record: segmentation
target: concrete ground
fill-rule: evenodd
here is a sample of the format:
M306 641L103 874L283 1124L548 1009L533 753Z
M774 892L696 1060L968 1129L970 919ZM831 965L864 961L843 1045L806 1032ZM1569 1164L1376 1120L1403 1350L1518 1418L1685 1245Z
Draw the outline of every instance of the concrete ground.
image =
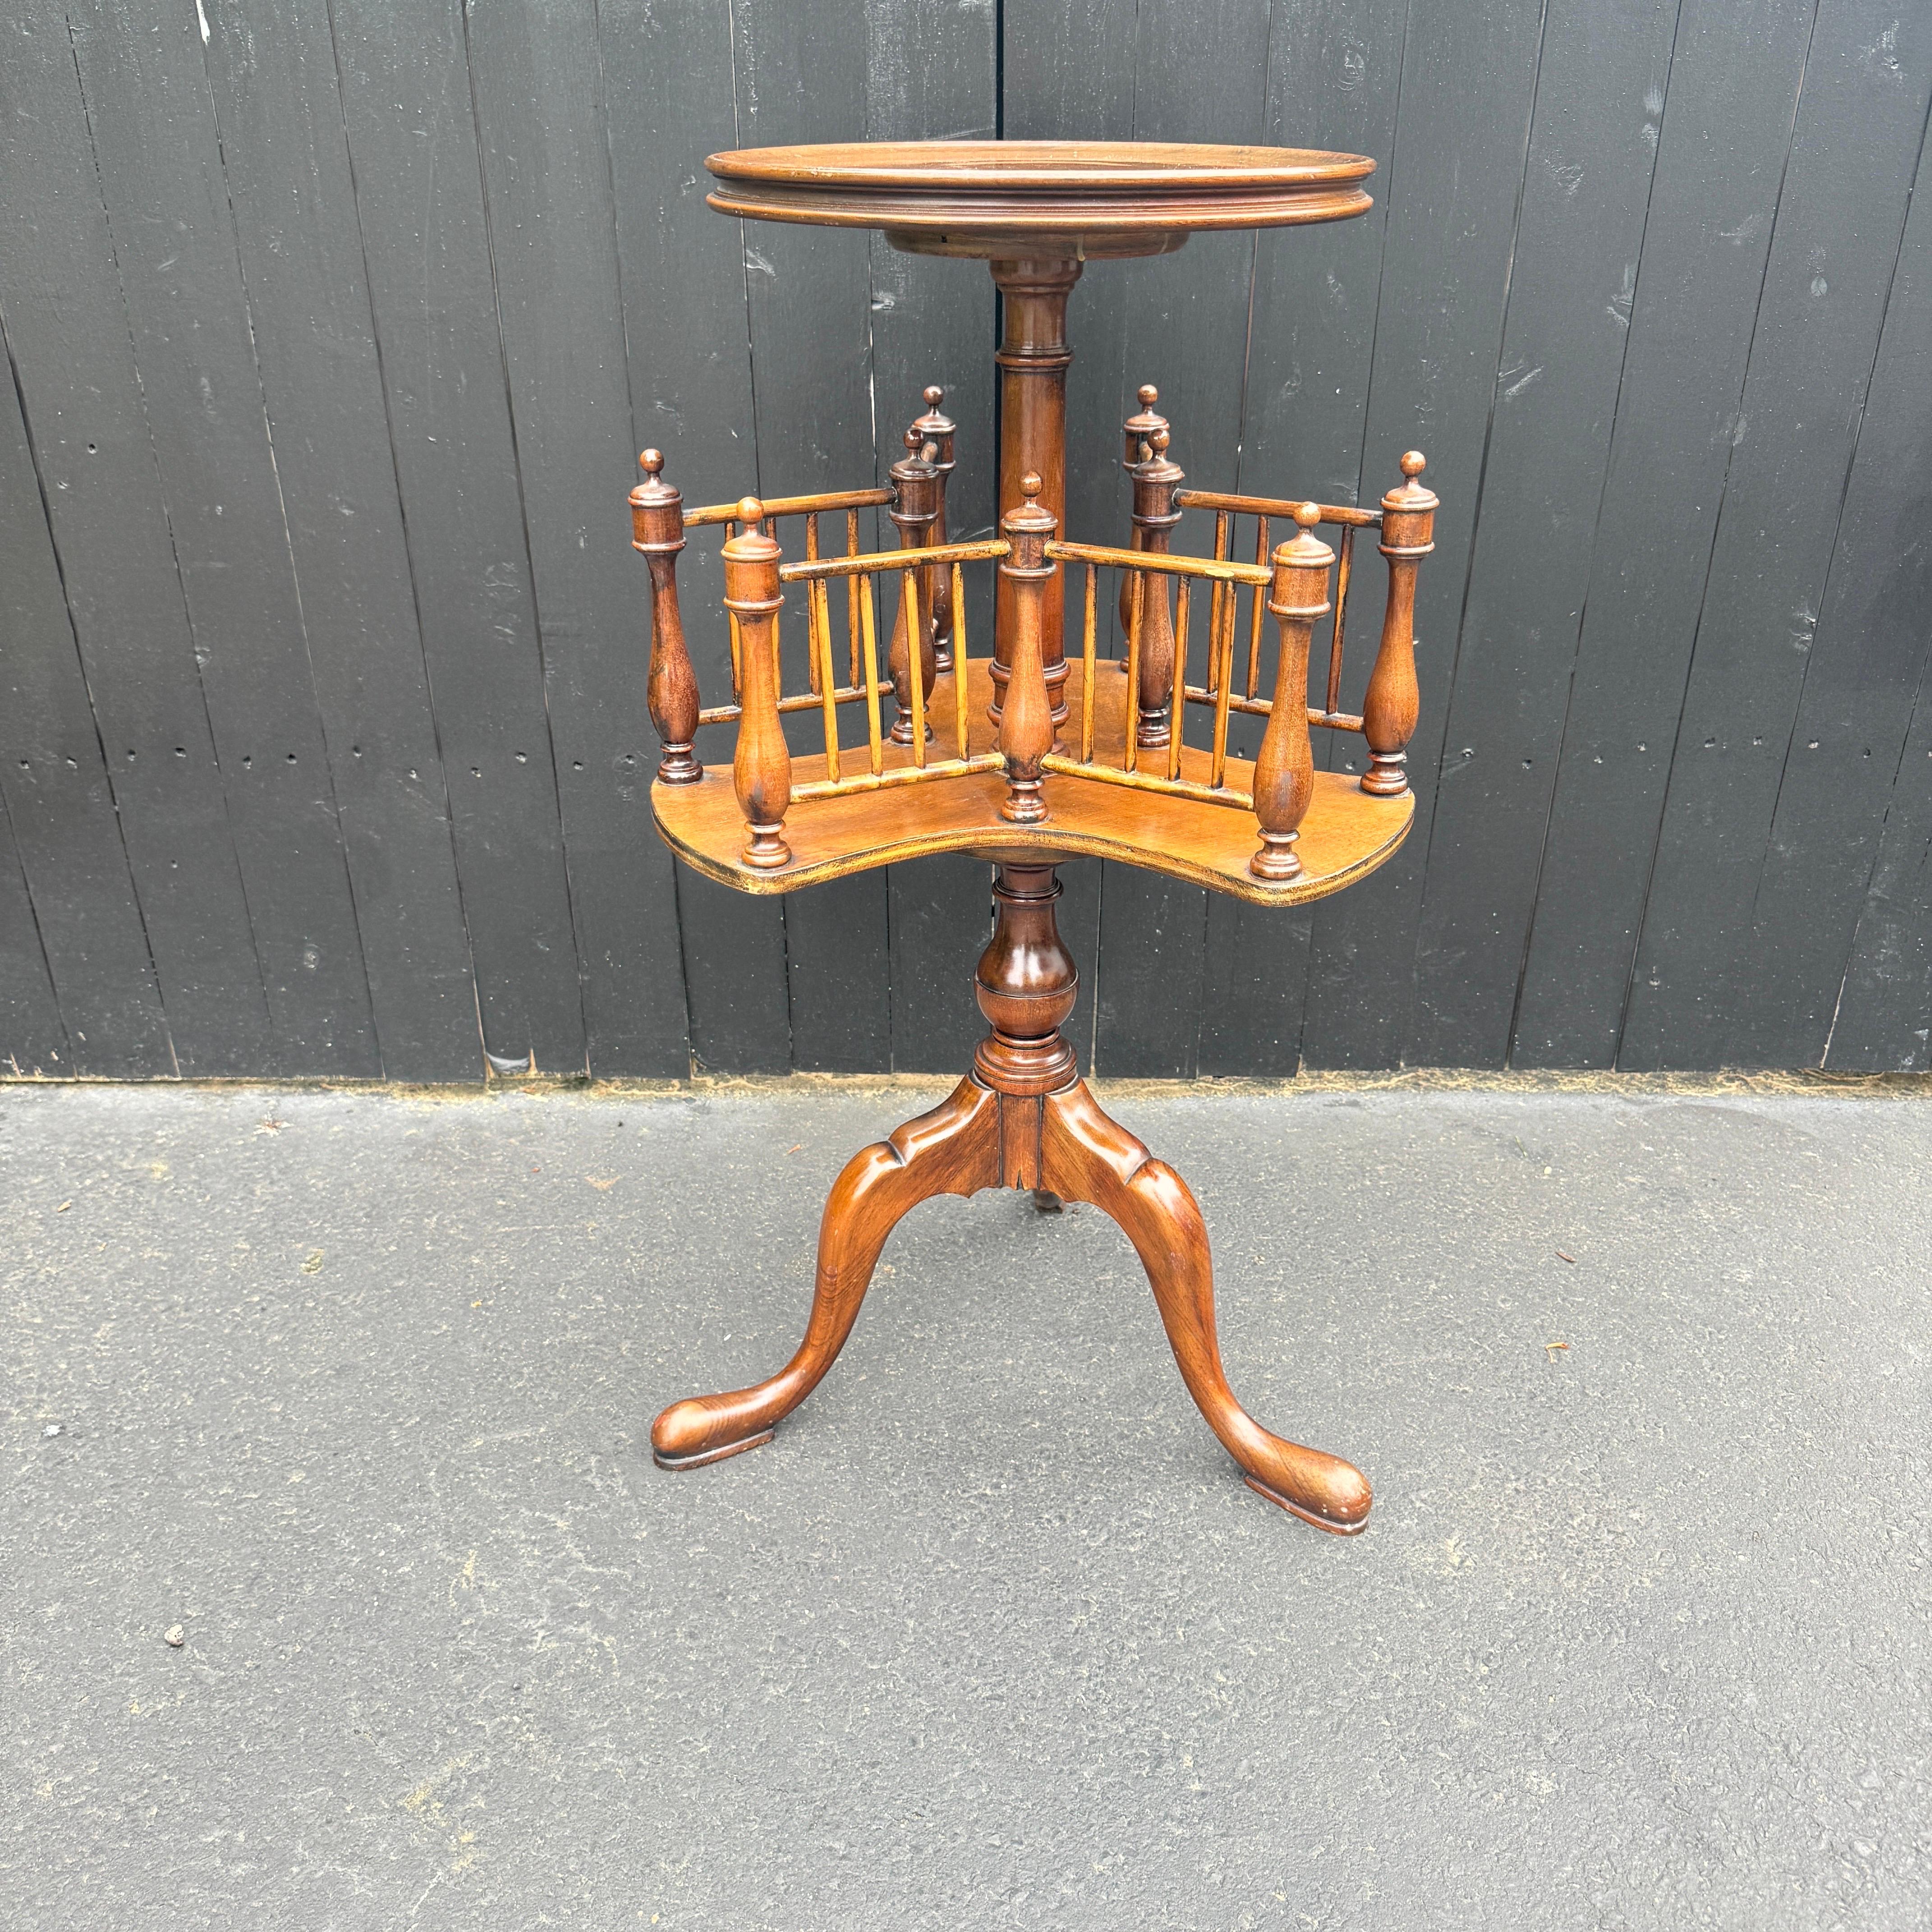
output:
M1362 1538L1316 1534L1248 1491L1186 1401L1130 1250L1094 1212L1039 1217L1024 1196L932 1203L901 1228L844 1360L770 1448L695 1474L655 1470L646 1432L660 1405L770 1371L800 1330L819 1204L843 1156L928 1101L912 1089L405 1098L366 1092L0 1089L0 1922L10 1928L834 1928L1923 1927L1932 1922L1932 1570L1928 1570L1932 1102L1818 1096L1412 1091L1112 1096L1114 1110L1192 1180L1217 1244L1224 1348L1234 1386L1266 1424L1358 1461L1378 1496Z

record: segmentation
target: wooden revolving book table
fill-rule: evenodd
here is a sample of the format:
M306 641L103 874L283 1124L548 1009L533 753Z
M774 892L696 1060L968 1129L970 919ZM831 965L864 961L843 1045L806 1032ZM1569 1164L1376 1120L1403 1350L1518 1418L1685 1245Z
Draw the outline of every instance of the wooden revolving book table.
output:
M950 1098L849 1162L826 1204L806 1338L788 1365L755 1388L677 1402L652 1427L656 1461L687 1469L762 1444L828 1371L848 1335L890 1230L922 1199L1002 1185L1093 1204L1119 1223L1145 1266L1180 1371L1206 1420L1257 1491L1313 1525L1346 1534L1364 1526L1372 1493L1352 1465L1263 1430L1235 1400L1219 1359L1208 1243L1199 1208L1181 1178L1100 1110L1059 1028L1076 1004L1076 970L1055 926L1056 862L1066 854L1102 855L1278 908L1328 895L1373 871L1401 844L1413 816L1403 754L1418 711L1412 634L1414 581L1437 507L1412 452L1379 510L1185 489L1150 388L1124 428L1132 524L1124 548L1064 540L1067 300L1086 260L1168 252L1196 229L1247 229L1342 218L1367 209L1366 158L1283 149L1087 143L960 142L766 149L712 156L712 207L744 218L880 228L902 250L987 259L1004 300L998 538L949 541L945 496L958 431L929 388L889 487L686 509L655 451L632 498L635 548L649 560L654 619L649 702L664 748L652 798L662 836L697 871L742 891L772 894L930 854L966 850L997 866L994 932L976 968L976 994L992 1029ZM722 526L733 701L703 706L679 614L674 568L690 529ZM1352 539L1372 527L1388 567L1387 605L1361 715L1338 710ZM992 654L968 654L966 572L997 572ZM1360 778L1315 769L1310 726L1360 734L1368 753ZM694 749L700 724L736 723L732 771L703 769ZM1173 554L1173 530L1190 507L1215 518L1212 559ZM1125 658L1098 656L1102 580L1118 596ZM898 532L896 550L861 550L860 513L883 508ZM1232 713L1267 719L1252 763L1228 753ZM1323 701L1308 702L1311 639L1332 611ZM784 724L788 713L814 713L824 749L794 756ZM1070 577L1082 593L1078 658L1066 656L1063 604ZM803 552L788 560L775 532L803 524ZM1263 694L1264 641L1273 630L1274 679ZM878 615L879 586L896 608L888 632ZM779 633L788 589L803 608ZM844 552L820 548L827 519Z

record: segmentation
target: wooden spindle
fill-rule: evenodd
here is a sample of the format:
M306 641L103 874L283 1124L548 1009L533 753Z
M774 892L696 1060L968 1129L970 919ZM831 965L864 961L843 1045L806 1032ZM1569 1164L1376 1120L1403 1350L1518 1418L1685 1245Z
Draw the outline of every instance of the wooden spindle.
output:
M902 596L888 648L887 668L898 710L890 734L894 742L908 746L914 742L915 706L922 728L925 703L933 687L936 668L932 630L926 591L926 569L902 572ZM915 434L907 432L908 456L890 469L896 496L888 514L899 532L902 549L910 550L928 546L937 514L938 473L933 466L922 460ZM916 698L913 688L915 674L920 684Z
M1174 643L1166 578L1158 575L1142 580L1137 744L1143 749L1162 748L1168 745L1174 722L1170 717L1168 696L1174 676ZM1163 428L1152 437L1154 453L1149 460L1136 466L1133 476L1133 521L1140 540L1134 548L1162 556L1168 553L1172 531L1181 518L1172 500L1185 473L1168 458L1169 432Z
M951 567L949 578L949 608L952 615L956 642L951 665L954 687L955 721L958 756L963 760L970 756L968 704L969 664L967 647L962 566L956 561Z
M818 629L818 605L815 585L808 587L807 603L808 618L808 668L810 692L814 696L821 694L820 658ZM818 518L817 513L809 513L806 518L806 554L808 561L817 561L820 555Z
M1096 651L1097 566L1090 562L1086 567L1083 648L1083 680L1080 758L1082 763L1092 762L1094 731L1094 714Z
M910 726L904 740L899 739L898 720L896 720L892 736L895 740L910 745L915 766L923 768L926 763L928 741L932 735L926 718L926 680L921 676L909 679L908 688L910 698ZM919 635L927 622L928 572L924 569L902 570L902 611L910 610L921 629L914 633Z
M808 583L807 590L815 682L820 700L828 780L836 783L841 775L838 736L836 668L830 631L829 585L821 578Z
M1381 640L1364 704L1363 728L1370 763L1360 782L1362 790L1378 796L1396 796L1408 790L1405 748L1419 718L1419 692L1414 658L1414 615L1416 574L1420 560L1432 550L1432 516L1439 500L1418 480L1426 462L1420 452L1410 451L1400 460L1405 482L1383 497L1382 553L1388 559L1389 587Z
M639 458L646 477L630 494L634 526L633 547L647 559L651 587L652 638L647 686L647 706L663 748L657 778L665 784L690 784L703 778L703 768L694 754L700 698L680 615L675 574L676 558L685 546L680 491L662 481L664 457L655 448L645 450Z
M791 855L782 832L790 788L790 759L778 706L776 633L783 596L778 575L780 547L760 528L764 512L758 499L747 497L739 504L739 520L746 527L723 546L727 610L737 620L742 642L741 665L742 715L740 719L734 769L734 790L750 836L742 856L744 864L760 869L776 869L789 863Z
M1223 604L1232 593L1231 587L1216 580L1212 587L1209 626L1210 657L1210 680L1211 683L1221 629ZM1223 562L1230 557L1231 516L1226 511L1216 512L1214 560ZM1184 718L1184 713L1177 712L1176 716Z
M1340 536L1334 614L1324 704L1324 714L1333 717L1339 712L1342 674L1346 603L1351 580L1354 526L1343 525Z
M849 682L854 686L859 684L861 672L861 627L859 602L860 590L856 578L848 578L847 611L849 669ZM860 554L860 518L856 509L847 512L847 556Z
M1220 635L1210 638L1210 663L1218 667L1214 677L1215 694L1210 784L1218 790L1224 783L1228 722L1234 676L1234 639L1238 609L1238 586L1227 584ZM1257 592L1252 600L1257 610L1262 602Z
M928 410L910 426L920 439L919 454L936 472L935 515L929 540L934 547L947 542L946 490L948 481L956 466L955 449L957 424L940 410L944 391L934 384L922 392ZM941 673L950 669L953 656L954 600L950 579L943 566L934 566L928 574L928 606L933 624L936 669Z
M1131 596L1127 632L1127 651L1124 663L1127 679L1125 727L1123 741L1123 770L1131 773L1137 769L1142 644L1144 616L1149 602L1147 590L1148 579L1144 573L1136 571L1130 573Z
M1037 501L1042 485L1038 473L1029 472L1022 479L1022 505L1003 518L1003 530L1012 549L999 566L1010 591L1015 628L1009 679L1000 714L998 746L1006 760L1009 794L999 808L1004 819L1018 824L1038 824L1049 816L1043 796L1040 761L1052 750L1054 736L1052 700L1047 684L1043 651L1046 590L1056 567L1045 560L1042 548L1057 531L1057 518Z
M1264 599L1258 594L1253 597L1251 609L1248 660L1244 695L1251 699L1255 697L1259 680L1259 663L1264 615ZM1264 566L1268 560L1269 523L1266 516L1258 516L1255 561L1256 566Z
M1326 591L1334 553L1312 535L1322 518L1319 505L1303 503L1294 512L1298 535L1275 552L1274 583L1268 608L1279 622L1280 645L1274 698L1256 764L1252 797L1262 841L1248 867L1255 877L1277 881L1294 879L1304 868L1294 846L1313 792L1314 765L1308 724L1306 699L1310 644L1314 622L1330 608Z
M1167 735L1168 776L1170 779L1178 778L1184 733L1185 673L1188 650L1189 624L1192 582L1183 577L1178 586L1178 609L1174 620L1171 680L1167 698L1170 727ZM1165 606L1164 587L1162 604Z
M858 586L870 769L874 778L884 771L884 753L881 730L880 692L876 635L877 625L874 579L870 573L862 573L848 580Z
M1152 439L1170 430L1168 420L1154 410L1160 395L1154 385L1141 385L1137 393L1142 406L1138 412L1126 418L1123 425L1124 445L1123 466L1132 480L1142 464L1153 460L1156 454ZM1118 608L1122 632L1124 635L1131 622L1133 579L1124 574L1120 590ZM1140 529L1136 524L1130 528L1128 548L1137 550L1142 547Z

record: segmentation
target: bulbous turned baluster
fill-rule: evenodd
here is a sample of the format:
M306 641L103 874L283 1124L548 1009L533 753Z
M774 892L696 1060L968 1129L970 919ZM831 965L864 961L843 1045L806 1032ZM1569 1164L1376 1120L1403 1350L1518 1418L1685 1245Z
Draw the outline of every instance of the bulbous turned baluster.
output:
M1293 512L1299 528L1296 538L1279 546L1274 556L1274 576L1268 608L1279 623L1280 646L1276 688L1256 769L1252 799L1262 842L1249 862L1256 877L1275 881L1292 880L1304 870L1294 844L1313 793L1314 766L1307 717L1307 674L1311 634L1314 623L1330 609L1328 585L1335 554L1312 534L1322 514L1318 506L1306 502Z
M922 392L928 410L910 424L911 432L920 438L919 454L936 472L935 514L928 541L934 547L947 542L946 487L956 464L954 450L958 425L940 410L944 392L938 385L929 386ZM953 628L950 572L943 566L934 566L927 572L930 615L934 636L936 669L941 673L951 669Z
M921 710L932 693L937 671L930 610L910 608L926 605L930 569L922 568L900 579L900 602L889 646L886 668L896 700L897 713L890 734L892 742L906 746L913 742L912 680L914 659L911 640L916 635L918 674L922 680ZM938 470L921 455L922 442L915 430L908 430L904 440L909 454L890 470L896 496L888 514L899 532L902 550L914 550L928 546L937 517L940 485Z
M1160 394L1154 385L1144 384L1137 392L1142 409L1123 424L1124 447L1123 466L1131 480L1137 473L1140 466L1154 459L1154 437L1171 430L1168 421L1154 410ZM1131 625L1134 579L1130 573L1123 572L1119 597L1119 614L1123 638ZM1136 524L1130 532L1129 548L1137 550L1142 547L1141 530Z
M782 834L791 783L790 759L779 713L776 625L783 599L778 573L781 548L763 529L764 508L757 498L746 497L736 507L742 532L723 545L726 608L738 619L741 635L741 708L734 765L734 788L750 836L742 856L746 866L774 870L789 863L792 854Z
M680 616L675 574L676 558L685 546L680 492L661 479L664 458L656 449L646 449L639 460L647 476L629 494L634 524L633 548L649 560L653 622L646 696L649 710L664 749L657 774L659 782L671 784L694 784L703 778L703 768L693 752L700 700Z
M1167 578L1150 574L1144 577L1139 651L1139 718L1136 743L1143 749L1164 748L1169 743L1175 640ZM1152 455L1132 470L1136 541L1132 547L1156 555L1168 554L1173 529L1181 519L1173 500L1186 475L1167 458L1170 432L1163 427L1150 437Z
M1416 575L1420 561L1432 550L1432 515L1440 500L1418 480L1426 462L1421 452L1411 450L1400 460L1405 483L1384 496L1382 553L1388 560L1389 586L1381 640L1364 704L1364 734L1370 758L1360 788L1376 796L1396 796L1408 790L1405 751L1419 716L1419 692L1414 658L1414 620Z
M1014 631L1010 674L1000 718L998 746L1006 760L1009 794L1000 807L1002 817L1015 824L1037 824L1050 816L1043 797L1041 760L1053 747L1055 725L1044 658L1046 587L1055 569L1042 551L1058 528L1057 518L1037 500L1042 484L1038 474L1029 472L1022 480L1023 503L1003 518L1002 531L1012 548L999 568L1010 591Z

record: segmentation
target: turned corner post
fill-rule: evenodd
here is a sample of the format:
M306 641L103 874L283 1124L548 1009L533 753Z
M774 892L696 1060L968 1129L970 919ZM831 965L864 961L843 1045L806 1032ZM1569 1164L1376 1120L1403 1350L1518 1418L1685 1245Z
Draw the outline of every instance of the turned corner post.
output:
M1124 447L1123 467L1131 481L1142 465L1153 460L1156 454L1153 438L1171 430L1168 421L1156 410L1160 394L1155 385L1143 384L1136 393L1142 408L1123 423ZM1118 603L1120 621L1124 637L1131 626L1134 580L1130 574L1123 572ZM1131 526L1128 547L1136 550L1142 548L1141 527L1136 522Z
M890 734L892 742L905 746L913 742L915 712L912 680L920 678L917 713L922 721L938 673L929 599L931 569L924 566L901 575L900 602L888 648L887 668L898 710ZM902 551L929 547L938 511L940 478L935 466L922 458L922 442L916 428L906 432L907 456L890 469L895 497L888 514L898 531Z
M704 776L694 750L700 705L699 693L681 622L675 576L676 558L685 546L681 492L661 479L664 458L656 449L646 449L639 458L646 478L629 494L633 519L633 548L647 559L651 585L652 638L647 688L647 706L663 748L657 775L659 782L670 784L694 784Z
M940 410L945 392L940 386L932 385L922 392L927 412L914 420L910 430L919 437L919 456L936 472L935 514L928 542L942 546L948 542L946 492L948 482L956 466L955 444L958 424ZM941 673L951 670L953 626L950 572L937 565L928 572L929 607L934 637L936 669Z
M1141 749L1168 747L1174 723L1171 718L1176 644L1167 576L1149 572L1143 575L1138 664L1138 721L1136 742ZM1168 554L1172 530L1181 519L1174 499L1186 475L1167 455L1171 433L1163 426L1150 438L1151 456L1132 468L1134 548L1156 556Z
M764 530L764 508L758 499L747 496L737 505L736 520L744 528L723 545L726 608L738 622L741 634L741 707L734 765L735 794L750 836L742 854L743 863L761 869L776 869L788 863L792 856L782 833L790 790L790 760L778 709L776 625L783 598L778 572L781 548Z
M1274 580L1268 608L1278 621L1280 644L1276 686L1253 781L1253 803L1262 842L1250 861L1250 872L1259 878L1277 882L1293 880L1304 868L1294 846L1314 789L1314 766L1307 716L1307 674L1312 627L1331 608L1328 592L1334 553L1312 534L1322 514L1318 505L1305 502L1294 511L1298 533L1274 553Z
M1426 462L1421 452L1409 451L1400 459L1405 482L1383 497L1382 553L1388 560L1388 592L1378 650L1364 704L1364 734L1369 752L1369 765L1360 781L1361 790L1378 796L1397 796L1408 790L1405 747L1414 731L1419 714L1419 692L1414 664L1414 620L1416 576L1419 563L1432 549L1432 517L1440 500L1418 480Z
M1046 620L1047 589L1056 569L1043 550L1058 527L1056 518L1038 501L1042 479L1030 471L1020 480L1023 502L1003 518L1003 532L1012 548L1000 564L1000 580L1009 594L1013 617L1010 676L999 722L998 748L1006 760L1009 790L999 809L1008 822L1037 824L1049 816L1042 795L1041 763L1054 742L1053 706L1046 676L1042 634Z

